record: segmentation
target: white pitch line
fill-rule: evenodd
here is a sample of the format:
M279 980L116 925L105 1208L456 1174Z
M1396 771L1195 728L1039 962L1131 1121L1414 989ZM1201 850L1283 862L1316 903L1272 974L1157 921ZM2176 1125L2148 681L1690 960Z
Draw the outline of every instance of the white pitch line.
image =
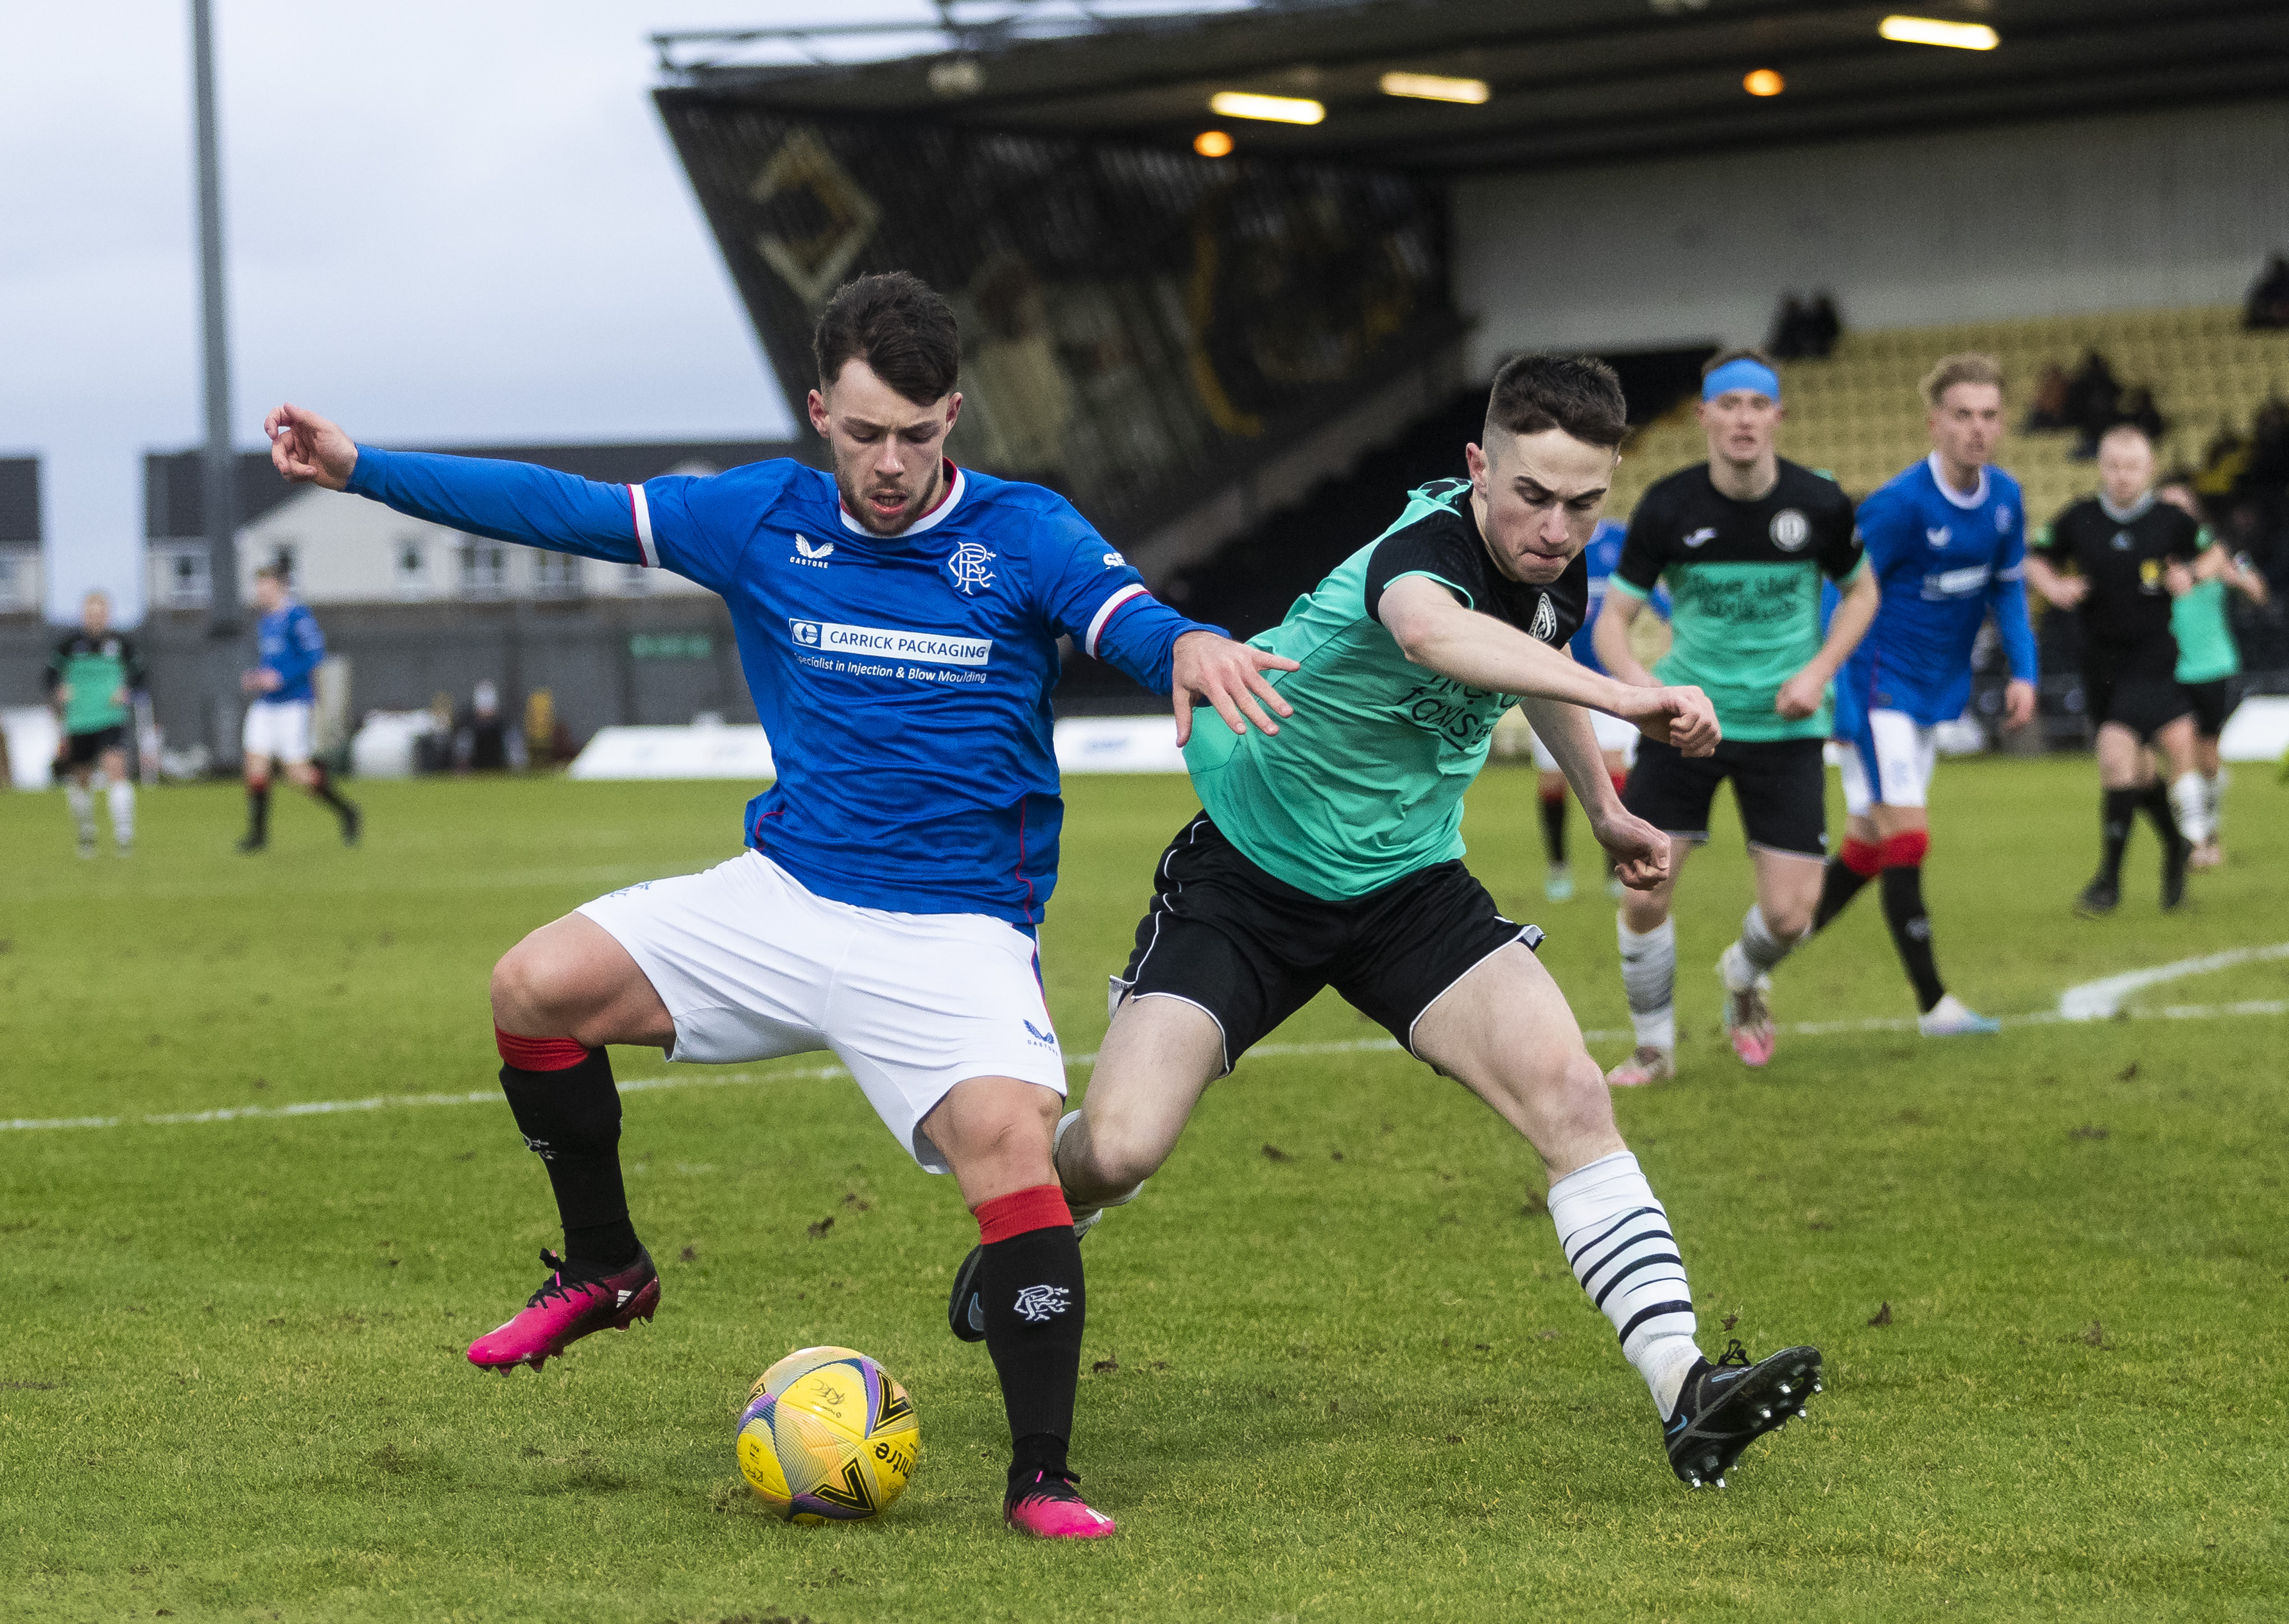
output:
M0 1132L179 1126L366 1112L403 1108L490 1103L502 1100L498 1088L459 1093L379 1095L356 1100L311 1102L273 1107L221 1108L201 1111L124 1116L0 1119ZM616 1084L621 1094L844 1079L850 1073L839 1064L757 1074L744 1071L628 1079ZM2115 1012L2125 1019L2203 1020L2289 1015L2289 999L2268 999ZM1241 1060L1400 1053L1398 1042L1387 1039L1259 1044ZM1912 1031L1917 1024L1911 1017L1789 1023L1776 1029L1784 1035L1806 1036ZM2006 1028L2054 1024L2078 1019L2051 1009L1999 1017ZM1585 1042L1619 1041L1634 1036L1627 1028L1584 1031ZM1093 1053L1068 1057L1067 1067L1087 1071L1098 1057ZM2256 950L2251 957L2289 957L2289 943L2281 950Z
M2068 1022L2111 1018L2131 994L2154 985L2247 963L2289 958L2289 942L2265 946L2233 949L2110 976L2069 988L2060 997L2056 1016Z

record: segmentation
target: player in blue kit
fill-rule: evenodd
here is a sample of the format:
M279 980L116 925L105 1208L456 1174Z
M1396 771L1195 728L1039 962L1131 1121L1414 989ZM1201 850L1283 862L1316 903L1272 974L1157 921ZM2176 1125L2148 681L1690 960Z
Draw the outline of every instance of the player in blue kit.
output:
M336 792L323 767L313 760L314 674L326 653L323 634L307 607L291 600L283 568L270 564L254 571L254 596L260 616L257 630L259 664L242 674L242 689L251 697L243 728L243 769L248 801L249 829L236 848L246 855L262 851L267 845L270 785L274 766L337 816L343 843L355 846L362 830L362 810Z
M480 1366L538 1365L582 1335L652 1316L661 1283L630 1222L617 1151L621 1113L605 1045L658 1046L673 1062L735 1063L831 1048L903 1146L926 1170L952 1171L979 1225L985 1330L1014 1440L1003 1516L1042 1537L1098 1538L1114 1524L1083 1501L1067 1463L1085 1309L1081 1257L1050 1157L1065 1067L1041 991L1034 930L1055 885L1062 810L1050 729L1061 635L1172 699L1180 742L1199 699L1239 733L1288 712L1259 671L1294 668L1159 605L1122 557L1054 492L957 469L942 453L959 414L960 338L950 306L914 276L862 277L834 294L818 322L810 419L833 450L832 474L786 459L628 486L599 484L526 465L381 451L290 405L269 415L279 470L472 533L679 573L722 594L780 777L746 807L744 853L705 873L645 883L597 900L525 937L495 968L491 991L503 1087L521 1132L544 1160L564 1226L566 1249L524 1310L468 1350Z
M2004 726L2016 729L2034 716L2037 662L2024 580L2025 529L2022 494L2014 478L1991 464L2003 426L2003 372L1992 357L1966 353L1941 360L1922 384L1933 451L1861 503L1857 516L1860 536L1882 591L1877 617L1836 680L1835 736L1846 745L1843 776L1849 824L1843 850L1828 862L1813 929L1819 930L1879 873L1886 919L1918 1003L1918 1030L1928 1037L1994 1032L1998 1023L1973 1013L1945 989L1936 968L1919 872L1929 845L1926 804L1934 759L1934 728L1961 715L1970 695L1972 644L1990 612L1995 617L2009 666Z
M1575 892L1567 859L1568 784L1555 758L1539 735L1533 736L1532 755L1538 772L1538 800L1548 871L1544 888L1545 899L1554 903L1569 901ZM1588 573L1587 617L1567 647L1575 662L1602 675L1609 673L1594 648L1594 628L1602 601L1621 557L1628 527L1620 521L1602 519L1582 553ZM1605 768L1618 794L1636 754L1637 728L1594 710L1589 713ZM1600 848L1609 895L1619 897L1624 888L1613 870L1611 856ZM1670 602L1665 590L1657 588L1648 604L1658 617L1667 620Z

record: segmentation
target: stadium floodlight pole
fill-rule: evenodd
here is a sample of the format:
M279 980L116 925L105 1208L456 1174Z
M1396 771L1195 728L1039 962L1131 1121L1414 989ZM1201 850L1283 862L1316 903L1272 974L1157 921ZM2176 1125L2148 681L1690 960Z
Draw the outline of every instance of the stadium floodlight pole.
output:
M240 626L235 530L235 473L230 429L230 396L219 147L211 0L192 0L206 442L202 460L203 529L208 543L211 633L218 637L235 635Z

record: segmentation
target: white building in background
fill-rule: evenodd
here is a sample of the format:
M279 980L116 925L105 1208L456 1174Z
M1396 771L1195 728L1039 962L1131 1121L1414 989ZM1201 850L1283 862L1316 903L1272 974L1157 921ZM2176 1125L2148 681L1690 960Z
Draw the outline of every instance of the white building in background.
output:
M283 561L297 597L314 605L469 603L593 598L710 596L706 590L667 571L602 562L485 538L402 515L369 499L280 481L264 451L241 457L237 551L241 601L249 601L256 568ZM200 462L195 451L146 458L148 601L157 610L203 610L211 599L210 553L201 535ZM788 455L797 448L780 442L709 442L690 444L486 448L459 453L529 461L610 483L637 482L666 474L711 474L744 463Z

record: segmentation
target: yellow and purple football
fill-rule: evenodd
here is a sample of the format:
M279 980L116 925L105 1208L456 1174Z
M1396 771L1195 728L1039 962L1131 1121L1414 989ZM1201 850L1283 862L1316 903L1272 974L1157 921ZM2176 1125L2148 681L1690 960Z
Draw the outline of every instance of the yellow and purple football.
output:
M920 1459L918 1419L905 1391L869 1357L842 1347L817 1347L796 1350L772 1365L755 1383L738 1424L737 1452L741 1471L759 1497L783 1518L802 1524L869 1518L888 1509L903 1492Z

